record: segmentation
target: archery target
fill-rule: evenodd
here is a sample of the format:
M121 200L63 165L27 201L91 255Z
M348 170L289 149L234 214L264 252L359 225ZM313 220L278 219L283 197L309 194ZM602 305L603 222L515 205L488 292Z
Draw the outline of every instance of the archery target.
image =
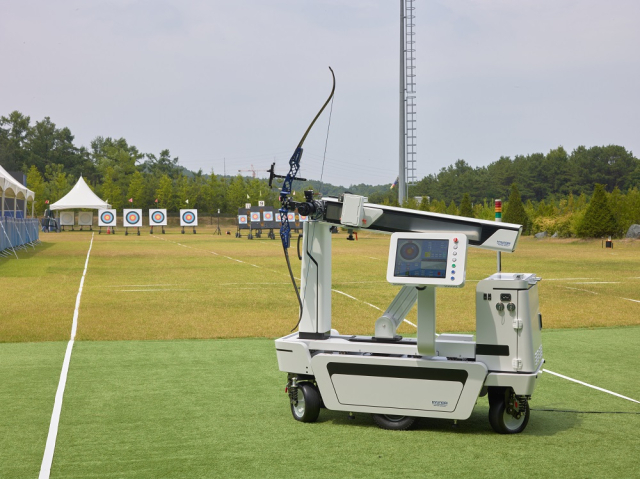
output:
M60 214L60 225L63 226L73 226L75 223L75 216L73 211L62 211Z
M99 226L116 226L116 209L101 209L98 213Z
M149 225L154 226L167 226L167 216L166 209L149 209Z
M83 226L92 226L93 224L93 212L88 212L84 211L86 212L79 212L78 217L78 225Z
M269 222L273 221L273 213L269 211L265 211L264 213L263 211L263 217L265 222Z
M238 224L247 224L247 215L238 215Z
M288 213L287 216L288 221L295 221L295 213Z
M308 220L308 216L305 216L299 215L299 220L300 222L304 222Z
M198 224L197 213L197 209L180 209L180 226L197 226Z
M277 222L281 222L281 215L280 213L276 213L275 216L275 221Z
M142 227L142 209L123 209L123 227Z
M251 220L253 222L260 222L260 212L251 212L251 216L250 214Z

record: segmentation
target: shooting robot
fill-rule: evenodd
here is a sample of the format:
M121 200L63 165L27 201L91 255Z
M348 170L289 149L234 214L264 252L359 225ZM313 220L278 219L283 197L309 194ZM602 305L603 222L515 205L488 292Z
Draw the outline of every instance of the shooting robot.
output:
M285 256L300 308L298 331L275 340L279 369L288 374L287 391L293 418L303 422L316 422L321 408L352 413L370 413L381 428L400 430L409 429L419 417L461 420L469 418L479 397L489 395L489 423L497 433L518 434L526 428L530 415L529 402L544 363L541 340L542 319L538 301L538 277L530 273L497 273L479 282L476 288L476 335L436 333L436 288L459 288L465 285L467 248L474 247L501 252L513 252L522 230L520 225L474 219L367 203L365 197L349 194L336 198L314 199L313 191L305 191L305 201L297 202L290 197L300 164L303 144L311 128L333 96L336 77L331 94L306 131L289 162L290 170L286 176L275 175L273 166L270 172L270 186L275 178L284 178L280 193L282 226L280 232ZM352 231L367 230L391 234L386 281L402 287L382 316L375 321L374 336L344 335L332 328L331 296L332 292L331 230L342 226ZM294 210L309 218L303 228L301 259L301 284L298 290L289 259L290 234L287 213ZM417 302L417 338L403 338L397 334L397 328Z
M502 252L513 252L521 232L519 225L466 218L365 203L363 196L345 194L341 199L310 200L296 207L314 218L303 226L300 297L302 304L298 331L275 341L279 368L288 374L287 389L293 417L302 422L316 422L322 406L337 411L372 413L375 422L384 429L408 429L418 417L463 420L469 418L479 396L489 395L489 423L497 433L519 433L525 429L530 415L529 402L544 363L541 340L542 321L538 300L538 277L529 273L497 273L479 282L476 288L476 339L466 334L436 334L436 288L459 288L465 285L467 247L474 247ZM356 230L363 229L391 234L386 281L402 287L382 316L376 321L374 336L340 335L331 325L331 227L336 225ZM417 338L403 338L396 333L398 326L417 302Z

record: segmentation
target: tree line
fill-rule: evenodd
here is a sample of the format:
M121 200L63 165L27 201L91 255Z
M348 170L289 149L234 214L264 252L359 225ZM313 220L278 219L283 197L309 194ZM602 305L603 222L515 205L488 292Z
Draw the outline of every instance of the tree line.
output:
M191 172L180 166L178 157L173 157L167 148L157 154L141 152L123 138L117 139L99 136L92 141L89 148L75 146L72 132L67 127L59 128L48 117L32 124L30 117L16 111L0 118L0 163L7 171L23 171L27 176L27 185L37 196L35 211L40 216L47 207L45 201L51 204L63 197L73 186L81 175L94 192L117 209L129 206L140 208L167 208L170 212L187 207L196 208L204 214L237 214L238 208L248 203L257 204L260 200L271 206L279 206L277 188L269 188L267 180L237 176L225 176L213 172ZM312 189L331 195L337 195L348 189L354 193L366 195L385 190L388 186L353 185L349 189L311 180L295 192L294 198L302 202L304 189Z
M402 207L494 220L494 198L504 198L504 220L525 225L525 235L543 231L560 236L603 236L601 230L584 227L590 205L595 200L610 211L610 215L599 216L601 224L607 218L607 235L620 236L634 223L640 223L640 161L622 146L577 147L570 155L561 147L544 154L519 155L513 158L503 157L487 166L473 168L462 159L426 177L409 189L409 198ZM59 128L47 117L32 124L30 117L15 111L0 118L0 163L6 170L26 172L28 187L36 193L36 213L42 214L47 205L44 200L53 203L66 194L81 175L98 195L118 209L129 206L145 209L159 207L174 211L187 207L196 208L204 214L234 215L245 203L264 201L266 205L277 207L279 188L270 189L266 180L239 176L225 177L214 172L191 172L181 166L178 158L165 149L157 153L144 153L124 139L97 136L88 147L74 145L74 137L68 127ZM370 202L398 206L397 192L390 184L373 186L361 184L342 187L311 180L302 185L296 185L295 200L302 201L304 189L312 189L325 195L337 196L345 191L369 197Z

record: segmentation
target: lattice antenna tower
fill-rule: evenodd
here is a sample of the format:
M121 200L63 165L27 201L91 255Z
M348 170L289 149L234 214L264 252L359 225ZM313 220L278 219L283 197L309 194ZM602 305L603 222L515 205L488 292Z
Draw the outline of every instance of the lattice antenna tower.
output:
M415 13L414 0L400 0L400 12L401 16L400 31L400 131L398 198L400 205L407 199L408 187L417 183L416 169L416 130L416 90L415 41L414 23Z
M416 172L416 106L415 102L416 94L415 88L416 84L415 49L414 26L414 0L405 0L405 98L406 110L405 115L406 127L406 181L408 186L415 185L417 181Z

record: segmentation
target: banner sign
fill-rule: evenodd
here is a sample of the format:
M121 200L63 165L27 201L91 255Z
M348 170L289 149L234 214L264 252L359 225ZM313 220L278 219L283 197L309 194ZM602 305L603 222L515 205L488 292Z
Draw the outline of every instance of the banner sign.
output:
M149 226L167 226L167 216L166 209L149 209Z
M245 205L245 209L250 209L251 207L251 203L246 203Z
M123 227L142 227L142 209L123 209Z
M79 212L78 215L78 225L83 226L92 226L93 224L93 212L89 212L83 211L85 212Z
M238 215L238 224L242 225L246 225L247 223L247 215Z
M100 209L98 212L98 225L102 227L103 226L107 227L112 226L116 226L116 209Z
M258 204L259 207L263 207L265 206L265 202L263 201L259 201Z
M260 212L251 212L251 222L260 222Z
M74 226L75 222L75 216L73 211L62 211L60 214L60 225L63 226Z
M180 209L180 226L197 226L198 224L197 213L197 209Z

